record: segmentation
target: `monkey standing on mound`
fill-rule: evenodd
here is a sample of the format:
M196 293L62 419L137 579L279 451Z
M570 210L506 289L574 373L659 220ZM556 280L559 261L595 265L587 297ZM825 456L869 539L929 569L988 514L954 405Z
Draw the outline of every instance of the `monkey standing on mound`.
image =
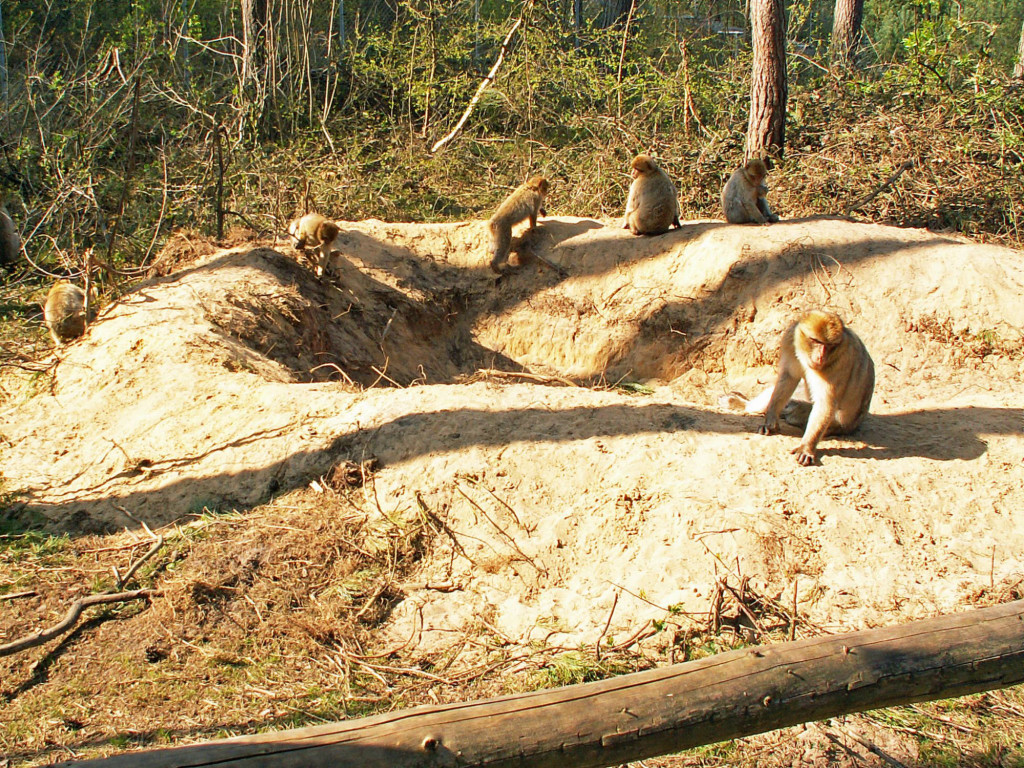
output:
M669 231L670 227L680 228L678 196L673 182L651 157L643 153L634 158L631 164L632 181L627 199L623 229L627 227L634 235L657 235Z
M307 247L320 248L321 254L317 269L317 276L323 276L328 265L329 256L334 249L333 244L335 239L340 233L340 228L335 222L315 213L309 213L289 223L288 232L295 240L295 247L299 250L303 250Z
M86 327L85 301L86 295L83 289L66 281L59 281L53 285L48 293L44 308L44 320L56 345L59 346L83 334Z
M751 401L734 393L723 398L723 405L733 406L742 405L748 413L764 412L764 422L757 432L767 435L778 431L780 413L789 424L805 429L801 444L792 450L801 465L810 466L817 460L817 442L826 435L843 435L854 431L869 409L875 378L873 362L863 343L834 312L815 310L804 314L783 333L777 381L774 386ZM802 378L806 384L813 402L789 401Z
M764 181L767 174L767 167L764 161L758 158L750 158L743 167L733 172L722 190L721 203L727 222L735 224L750 223L773 223L779 221L779 217L771 211L766 199L768 189Z
M536 227L538 214L548 216L543 204L549 189L549 181L541 176L534 176L516 189L503 201L488 222L490 237L490 267L495 273L502 274L508 266L508 258L512 241L512 227L525 219L529 219L530 229Z

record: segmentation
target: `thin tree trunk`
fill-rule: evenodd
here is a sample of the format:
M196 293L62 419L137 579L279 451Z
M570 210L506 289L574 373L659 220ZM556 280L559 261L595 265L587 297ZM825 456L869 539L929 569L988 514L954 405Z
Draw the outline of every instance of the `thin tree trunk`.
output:
M1024 24L1022 24L1021 32L1018 49L1018 55L1014 70L1013 77L1019 80L1024 80Z
M582 21L582 0L573 0L573 18L574 40L574 47L579 50L580 44L580 36Z
M632 5L632 0L605 0L605 3L602 15L602 28L608 28L613 27L622 28L625 24Z
M831 42L833 62L837 65L847 67L853 64L861 33L864 0L836 0L835 5L832 35Z
M751 101L746 146L746 157L782 157L784 152L786 109L788 95L787 82L787 68L785 44L786 22L782 0L750 0L750 15L752 34L752 72Z
M346 43L346 35L345 20L344 16L345 12L345 5L344 0L339 0L337 15L337 32L339 48L339 54L344 54Z
M6 40L3 29L2 6L2 2L0 2L0 98L3 102L5 119L9 111L9 106L8 69L6 55Z

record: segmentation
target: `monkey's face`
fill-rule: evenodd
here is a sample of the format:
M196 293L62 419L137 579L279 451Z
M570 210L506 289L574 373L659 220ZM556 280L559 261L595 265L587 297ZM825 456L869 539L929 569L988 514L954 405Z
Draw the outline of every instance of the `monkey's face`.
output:
M796 342L806 356L808 365L815 370L821 370L828 364L832 352L839 346L843 339L844 326L839 317L831 313L816 311L812 311L803 316L799 324Z

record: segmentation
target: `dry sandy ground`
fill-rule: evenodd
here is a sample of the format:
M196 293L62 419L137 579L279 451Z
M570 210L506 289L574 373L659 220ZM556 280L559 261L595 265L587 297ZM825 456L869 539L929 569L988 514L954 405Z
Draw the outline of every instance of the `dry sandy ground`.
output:
M797 595L807 621L829 629L859 628L958 609L978 591L1024 573L1024 300L1024 257L1018 252L927 233L828 219L786 221L768 228L693 221L664 236L639 239L605 221L548 218L523 253L524 267L497 283L486 267L483 222L438 225L346 223L333 280L319 281L293 255L263 247L220 251L132 291L105 311L84 337L64 350L52 381L36 382L36 392L8 387L0 411L0 469L5 490L24 493L23 516L71 532L111 529L142 519L154 527L205 508L243 509L308 482L340 460L377 456L382 468L366 491L387 515L410 517L430 509L459 537L436 539L386 628L399 640L414 636L423 648L444 646L467 621L480 617L515 642L593 643L603 631L620 639L668 611L705 611L717 576L747 576L762 594ZM723 412L716 400L731 388L752 394L771 380L780 332L796 313L815 306L833 308L862 336L877 366L873 412L852 439L826 441L820 466L801 468L789 453L797 437L755 435L757 418ZM482 368L567 378L583 386L512 377L473 376ZM646 382L653 393L629 392L620 382ZM459 588L448 593L415 586L439 581ZM529 258L531 247L563 272Z

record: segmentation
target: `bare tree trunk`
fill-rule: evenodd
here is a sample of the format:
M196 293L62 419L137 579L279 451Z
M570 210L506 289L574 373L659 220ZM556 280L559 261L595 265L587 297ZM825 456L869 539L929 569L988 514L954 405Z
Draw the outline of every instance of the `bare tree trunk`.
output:
M833 63L844 67L852 65L860 38L863 13L863 0L836 0L831 41Z
M582 20L582 0L573 0L573 18L574 40L574 47L579 50L580 44L580 36Z
M242 20L243 29L241 86L240 135L244 135L246 128L250 127L263 111L262 107L265 97L265 82L263 42L266 30L267 12L267 0L241 0Z
M601 24L602 28L616 27L621 28L624 26L630 10L632 6L632 0L605 0L603 11L601 17Z
M3 29L2 8L2 3L0 3L0 98L3 102L5 119L9 111L9 104L8 71L6 55L6 40Z
M344 16L345 12L345 5L344 0L339 0L337 15L337 33L339 46L338 49L340 54L344 54L346 45L346 35L345 20Z
M788 95L785 38L786 22L782 0L750 0L750 15L752 34L752 76L750 112L746 144L746 157L782 157L784 152L786 109Z
M1022 27L1018 49L1018 55L1013 74L1014 79L1024 80L1024 23Z

